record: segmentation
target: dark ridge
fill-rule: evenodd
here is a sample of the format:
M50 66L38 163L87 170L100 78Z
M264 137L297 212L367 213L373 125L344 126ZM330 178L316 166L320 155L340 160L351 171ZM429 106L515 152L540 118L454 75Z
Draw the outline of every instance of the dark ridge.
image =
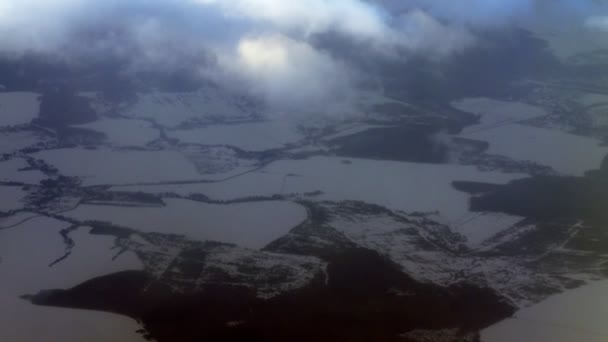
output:
M97 221L85 221L82 225L91 226L92 228L89 233L93 235L106 235L113 236L117 238L129 238L133 234L133 230L126 228L121 227L111 224L103 222Z

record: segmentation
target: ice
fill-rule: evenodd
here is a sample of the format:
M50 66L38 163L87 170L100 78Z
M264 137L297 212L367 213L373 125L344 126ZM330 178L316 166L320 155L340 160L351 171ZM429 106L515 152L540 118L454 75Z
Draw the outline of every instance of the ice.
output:
M41 181L47 178L43 173L37 170L23 171L19 171L20 169L25 168L29 166L25 159L15 158L0 163L0 181L5 182L16 182L28 184L37 184Z
M467 134L465 137L489 142L490 146L487 153L505 156L518 160L528 160L551 167L559 173L567 175L582 176L587 171L599 168L603 159L608 153L608 146L601 146L598 140L566 133L561 131L526 126L518 124L509 124L493 129L485 130Z
M23 131L18 132L0 132L0 155L5 154L9 154L34 145L38 142L38 138L31 132Z
M85 230L75 232L71 235L76 244L72 256L50 268L52 262L64 254L65 247L59 231L67 227L66 223L46 218L35 218L17 227L0 231L0 319L0 341L38 341L42 342L85 341L96 342L115 341L122 342L145 341L135 331L140 328L135 320L119 315L97 312L36 306L18 297L24 294L34 294L43 289L68 288L94 277L120 271L141 268L141 264L135 256L127 253L112 260L117 251L109 249L113 246L112 238L89 235Z
M177 181L201 179L193 164L188 161L181 153L169 151L121 151L102 148L94 150L79 148L65 149L50 150L37 153L33 155L58 168L60 173L64 175L78 177L82 179L84 185L116 184L133 183L150 183L166 181Z
M15 186L0 186L0 212L5 211L9 211L19 209L25 205L22 201L27 194L27 192L23 191L21 187Z
M110 144L118 146L143 146L152 141L159 138L159 131L152 126L149 122L137 120L117 119L104 119L90 123L73 127L89 129L100 132L106 135Z
M465 218L476 214L469 212L469 195L452 188L452 181L473 181L497 183L502 184L514 179L524 177L524 175L493 172L483 172L472 166L423 164L404 162L349 159L350 163L344 163L345 158L327 157L313 157L305 160L284 160L275 162L262 169L222 182L195 184L184 186L179 185L119 187L113 189L156 193L171 192L186 195L193 193L202 193L213 199L229 200L253 196L267 196L311 193L317 191L322 191L315 199L336 201L355 200L381 205L394 210L429 212L438 211L445 224L456 225ZM488 227L486 231L480 226L462 226L461 232L473 241L480 241L499 231L510 227L514 219L506 219L495 222L500 226Z
M467 138L485 141L490 143L488 154L499 155L522 161L531 161L542 165L549 166L561 174L568 175L582 176L587 171L598 168L601 162L608 152L608 147L600 146L600 140L570 134L563 131L527 126L520 123L526 120L547 115L543 108L523 103L502 101L485 98L468 98L452 103L453 107L471 113L481 115L480 124L466 128L460 136ZM598 100L595 97L584 101Z

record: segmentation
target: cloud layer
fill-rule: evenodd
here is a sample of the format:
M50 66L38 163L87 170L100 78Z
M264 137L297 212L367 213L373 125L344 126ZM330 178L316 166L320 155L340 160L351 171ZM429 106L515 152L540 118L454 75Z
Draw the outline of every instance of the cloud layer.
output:
M602 16L585 17L599 6L594 0L470 0L464 1L442 0L127 0L28 0L10 1L0 1L0 54L17 56L32 52L52 55L75 61L109 56L127 61L130 70L184 68L195 69L202 74L228 79L235 83L249 84L268 100L282 105L288 97L291 103L321 102L327 98L343 96L359 76L349 62L314 44L317 37L330 34L346 41L373 56L402 59L415 54L433 60L441 60L462 52L476 43L475 32L486 29L498 29L526 20L543 20L537 12L547 6L574 9L589 29L608 31L608 21Z

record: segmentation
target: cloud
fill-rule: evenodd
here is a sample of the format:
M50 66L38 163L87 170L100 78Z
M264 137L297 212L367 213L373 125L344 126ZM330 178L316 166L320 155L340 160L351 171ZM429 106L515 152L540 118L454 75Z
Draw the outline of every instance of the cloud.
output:
M350 86L352 79L347 67L327 54L317 50L310 45L301 41L294 40L284 35L272 34L245 37L239 41L234 51L220 55L219 62L224 72L229 74L229 79L246 82L247 87L281 109L293 109L292 107L307 107L309 111L319 110L318 107L349 95Z
M585 22L586 27L593 30L605 32L608 32L608 16L593 16L588 18Z
M416 9L408 12L402 15L398 18L398 22L399 42L410 51L420 52L432 57L442 58L456 52L461 51L474 44L474 37L463 25L448 25L444 24L424 11Z
M575 7L578 12L587 14L598 6L591 0L370 0L80 0L0 0L0 54L17 56L32 52L53 55L78 64L96 59L113 58L123 61L128 71L186 69L233 84L247 84L263 97L276 104L297 103L328 103L333 98L345 97L362 77L346 54L333 53L337 46L318 46L318 36L331 35L349 43L364 55L404 60L413 55L441 61L476 44L475 32L488 28L495 29L511 25L521 20L543 20L539 8L555 7L566 8ZM598 30L605 30L605 20L600 16L588 19L586 26Z
M200 3L217 5L227 14L264 24L270 24L279 29L290 31L306 36L333 30L343 32L361 39L385 39L385 35L391 31L386 24L383 17L387 13L382 13L381 8L370 3L357 0L319 0L297 1L269 0L199 0Z

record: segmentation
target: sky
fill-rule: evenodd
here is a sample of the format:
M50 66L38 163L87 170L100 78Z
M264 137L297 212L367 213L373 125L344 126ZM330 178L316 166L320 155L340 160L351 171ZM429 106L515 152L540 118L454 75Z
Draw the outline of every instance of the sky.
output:
M365 78L349 60L332 52L330 47L317 45L318 38L329 35L355 46L370 58L405 59L415 56L441 61L465 51L478 43L478 33L487 30L504 30L527 23L555 19L568 21L588 31L608 33L608 12L604 1L586 0L270 0L0 0L0 54L17 58L26 53L41 53L76 62L92 57L111 56L128 60L130 70L182 68L186 66L207 77L249 87L271 102L281 106L289 96L289 104L324 103L330 98L349 98L351 85Z

